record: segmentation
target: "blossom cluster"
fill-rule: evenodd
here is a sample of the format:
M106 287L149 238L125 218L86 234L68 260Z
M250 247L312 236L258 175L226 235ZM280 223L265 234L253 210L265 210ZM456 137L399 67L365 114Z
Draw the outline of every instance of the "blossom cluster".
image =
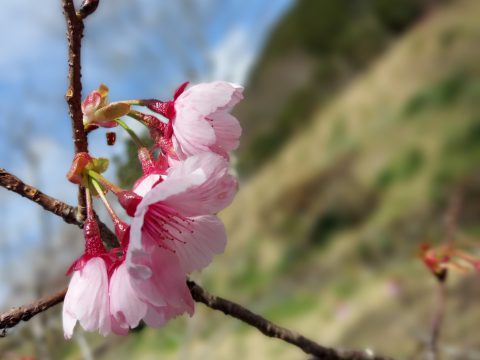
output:
M163 101L152 99L109 102L107 98L108 88L103 85L88 95L82 104L85 130L90 131L98 127L110 128L120 125L130 133L138 144L138 157L144 172L131 189L122 189L110 182L101 175L108 163L106 159L96 159L85 153L78 153L67 176L70 181L85 186L87 196L87 217L84 225L85 253L70 266L66 274L73 274L65 298L63 309L64 336L71 339L77 320L86 331L98 331L104 336L111 332L124 336L142 321L153 327L161 326L171 319L184 313L193 314L194 303L186 282L187 274L205 267L210 263L214 255L223 252L226 244L226 236L224 226L216 214L231 203L237 189L236 178L229 173L229 152L238 147L241 130L238 120L229 112L242 98L242 87L224 81L196 85L189 88L184 83L175 93L172 101ZM100 229L93 210L92 196L98 196L104 203L115 225L115 232L120 243L118 247L107 250L102 241ZM145 125L153 141L153 148L146 148L120 117L127 116ZM115 212L105 196L108 191L114 194L130 219L129 223L123 221ZM135 110L135 105L149 108L149 113Z

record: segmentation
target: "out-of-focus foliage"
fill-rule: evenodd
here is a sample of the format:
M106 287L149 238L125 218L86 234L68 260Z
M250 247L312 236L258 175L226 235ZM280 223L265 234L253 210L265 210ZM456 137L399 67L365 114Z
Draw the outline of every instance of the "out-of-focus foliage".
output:
M425 0L390 1L380 0L363 0L315 1L301 0L276 28L261 58L251 76L246 95L249 100L240 105L237 112L244 122L246 128L238 154L239 162L238 168L242 176L247 176L252 173L274 155L297 130L303 128L309 120L313 111L341 90L362 70L369 66L396 38L400 34L417 21L429 11L431 3Z

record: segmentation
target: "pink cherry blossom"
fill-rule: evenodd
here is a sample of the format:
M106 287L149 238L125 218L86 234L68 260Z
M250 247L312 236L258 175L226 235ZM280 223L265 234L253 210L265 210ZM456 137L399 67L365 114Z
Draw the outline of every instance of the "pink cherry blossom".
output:
M110 298L110 311L121 327L126 329L138 326L140 320L144 320L148 326L157 327L164 325L167 321L186 312L192 315L194 307L193 300L186 284L186 276L174 254L161 248L157 248L141 260L153 269L151 278L145 279L139 279L131 276L128 271L125 262L119 265L114 271L111 278L109 294Z
M111 103L109 104L107 95L108 97L109 88L103 84L101 84L98 89L93 91L87 95L81 105L83 116L83 122L86 127L96 126L109 128L117 126L117 122L113 121L117 118L126 115L130 109L130 105L122 102Z
M84 329L88 331L99 331L104 337L112 331L118 334L125 335L126 331L119 327L119 324L111 317L109 305L108 284L107 266L104 259L100 257L94 257L86 262L82 269L75 271L70 282L65 298L63 306L63 325L65 338L69 339L72 337L74 328L77 320Z
M242 92L243 88L238 85L221 81L209 83L202 83L191 87L181 94L175 101L175 111L176 115L173 121L173 146L179 158L183 159L191 155L207 151L212 151L224 154L237 148L239 144L239 138L241 134L241 128L237 119L228 112L243 98Z
M166 129L159 129L162 134L160 146L170 158L173 149L177 158L182 160L192 155L204 152L214 152L225 156L230 151L234 150L238 147L241 128L237 119L229 113L238 102L243 99L243 88L239 85L222 81L207 83L202 83L191 87L185 91L186 83L181 86L176 92L173 101L163 102L155 100L147 100L148 108L167 117L170 121Z
M126 331L120 327L117 321L111 317L109 301L109 276L108 272L112 265L112 260L110 254L108 254L101 240L99 227L91 212L84 223L85 249L84 254L74 261L68 270L67 274L73 273L64 301L63 308L63 325L65 338L71 339L76 322L79 321L81 326L88 331L92 331L99 330L100 334L105 336L111 331L118 334L125 335Z
M230 204L236 191L237 184L235 178L228 173L228 161L221 156L213 153L202 153L188 158L184 161L176 163L168 170L164 179L160 182L155 182L147 176L134 190L138 195L143 197L136 207L135 215L131 223L130 244L127 253L127 266L131 274L138 278L150 278L153 273L152 265L146 262L152 250L159 247L174 254L178 259L184 273L200 269L209 264L215 254L223 252L226 242L226 236L224 226L215 214Z

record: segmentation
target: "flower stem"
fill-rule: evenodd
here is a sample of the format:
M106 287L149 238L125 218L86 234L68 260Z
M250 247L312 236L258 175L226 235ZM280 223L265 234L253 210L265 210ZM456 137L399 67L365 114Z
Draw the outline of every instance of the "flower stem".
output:
M94 179L98 182L105 188L111 191L116 194L123 191L125 190L112 183L100 174L95 171L91 170L88 171L88 176Z
M93 219L94 217L93 207L91 193L89 188L87 187L85 188L86 194L86 204L87 218L89 219Z
M111 206L106 197L100 184L95 178L91 177L90 179L92 184L97 192L104 205L108 212L114 223L117 223L121 221Z
M128 116L133 119L136 120L142 124L148 127L148 124L145 122L144 117L143 117L141 112L131 109L127 115Z
M118 118L114 120L127 132L138 147L145 147L145 146L141 140L135 133L125 122Z

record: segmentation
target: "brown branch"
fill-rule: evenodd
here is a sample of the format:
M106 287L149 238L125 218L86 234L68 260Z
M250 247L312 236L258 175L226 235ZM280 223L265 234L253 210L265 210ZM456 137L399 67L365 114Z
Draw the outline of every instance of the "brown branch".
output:
M62 218L66 223L76 225L81 228L83 228L83 221L81 221L76 217L77 210L76 208L46 194L34 187L25 183L20 179L14 175L8 172L4 169L0 167L0 187L3 187L20 195L34 202L39 205L44 209ZM107 226L97 218L100 228L103 241L110 247L115 247L119 245L117 238Z
M27 321L36 315L62 302L66 294L67 288L66 288L53 295L48 296L44 297L33 303L19 307L13 308L1 314L0 315L0 328L4 331L8 328L12 328L22 321Z
M67 26L68 50L68 87L65 96L69 109L72 125L74 147L75 153L88 151L88 144L84 129L83 120L83 116L81 106L81 94L82 90L81 75L81 40L83 36L84 26L83 21L80 16L77 16L74 5L73 0L63 0L63 10Z
M448 269L444 269L439 273L435 273L436 284L435 305L430 331L430 337L427 349L427 360L437 360L439 356L439 346L442 327L444 322L447 298L447 291L446 284L448 277ZM453 248L458 225L458 221L461 209L463 198L463 188L461 184L455 188L450 196L448 206L445 212L443 220L444 224L444 243L449 248Z
M84 28L83 18L94 12L98 5L98 1L84 1L78 14L76 13L73 0L63 0L63 11L67 27L68 51L68 86L65 97L67 103L72 124L72 133L75 154L82 152L88 152L88 144L87 135L84 129L81 105L82 88L81 77L81 41L83 36ZM86 204L85 189L79 185L78 202L78 210L77 215L79 222L86 218Z
M446 283L447 273L446 270L443 277L437 277L436 301L432 323L431 328L430 337L428 345L427 360L434 360L438 359L439 351L439 343L443 321L445 316L446 298Z
M76 208L66 204L63 202L47 195L34 187L26 184L17 177L11 174L4 169L0 167L0 186L16 193L36 203L46 210L62 218L66 223L73 224L80 226L83 224L76 219Z
M209 293L193 281L187 279L187 284L194 300L204 304L212 309L221 311L225 314L231 316L256 328L265 335L285 341L299 348L306 353L312 355L319 360L388 360L392 358L376 356L365 351L342 351L322 346L315 342L299 334L285 328L281 327L258 315L238 304L220 297L214 296ZM34 316L62 302L65 296L67 290L66 288L53 295L45 297L33 303L12 309L0 315L0 329L7 329L15 326L22 321L27 321Z
M299 348L306 353L312 355L317 359L328 360L345 360L349 359L354 360L384 360L391 359L387 357L376 356L366 351L344 351L331 348L325 347L301 335L290 330L277 325L257 314L232 301L219 297L210 294L193 281L188 280L187 284L195 301L205 304L208 307L222 312L254 327L266 336L280 339L293 345Z

